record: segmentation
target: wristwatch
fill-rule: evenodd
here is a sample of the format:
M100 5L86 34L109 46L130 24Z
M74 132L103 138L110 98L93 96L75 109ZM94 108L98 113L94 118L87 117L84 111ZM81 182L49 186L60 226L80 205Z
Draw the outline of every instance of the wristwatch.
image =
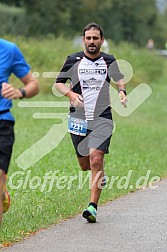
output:
M20 91L22 95L23 96L19 98L22 99L26 96L26 92L25 89L21 88L19 88Z
M121 91L123 91L125 95L127 95L126 90L127 89L120 89L119 88L118 93Z

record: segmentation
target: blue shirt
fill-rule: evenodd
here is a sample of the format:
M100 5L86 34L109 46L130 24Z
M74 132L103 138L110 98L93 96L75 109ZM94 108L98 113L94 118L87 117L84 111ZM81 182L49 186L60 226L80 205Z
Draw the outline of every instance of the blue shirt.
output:
M29 73L30 69L30 67L26 62L22 53L21 52L14 43L7 41L3 39L0 39L0 111L9 110L12 106L12 101L5 98L1 96L2 82L7 82L8 83L10 75L13 73L16 77L21 78L25 76ZM5 112L7 113L0 114L0 120L14 120L14 118L11 113L12 112Z

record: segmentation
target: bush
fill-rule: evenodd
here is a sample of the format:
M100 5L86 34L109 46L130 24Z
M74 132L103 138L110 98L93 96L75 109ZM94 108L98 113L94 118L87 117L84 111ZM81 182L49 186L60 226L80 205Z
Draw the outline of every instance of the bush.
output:
M119 59L123 59L129 62L131 65L133 69L133 76L128 86L132 86L137 85L141 83L145 83L150 84L157 81L166 71L166 59L165 59L161 56L157 55L157 54L156 50L152 50L150 51L145 48L138 48L133 44L132 44L125 42L121 42L117 45L116 46L113 42L111 43L110 41L111 54L113 53L116 58Z
M2 4L0 4L0 21L1 27L0 32L0 36L7 35L5 34L21 35L26 34L26 25L25 10L24 8L10 7L6 5Z

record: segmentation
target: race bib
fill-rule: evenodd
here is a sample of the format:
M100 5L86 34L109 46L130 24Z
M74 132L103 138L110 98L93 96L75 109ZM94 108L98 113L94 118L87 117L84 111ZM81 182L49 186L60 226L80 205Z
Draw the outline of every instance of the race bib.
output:
M88 121L77 118L71 117L69 114L68 119L68 132L72 133L72 134L84 136L87 134L87 122Z

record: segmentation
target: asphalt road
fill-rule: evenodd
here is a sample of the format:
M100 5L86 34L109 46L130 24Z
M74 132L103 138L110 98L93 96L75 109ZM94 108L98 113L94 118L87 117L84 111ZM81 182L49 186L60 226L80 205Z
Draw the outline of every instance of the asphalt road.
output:
M108 203L103 206L98 208L98 221L94 224L87 223L80 215L66 221L64 221L46 230L41 231L30 237L22 241L15 244L11 247L2 249L1 251L8 252L56 252L106 252L117 252L121 251L126 252L167 252L167 179L159 181L157 189L149 189L149 188L140 190Z

